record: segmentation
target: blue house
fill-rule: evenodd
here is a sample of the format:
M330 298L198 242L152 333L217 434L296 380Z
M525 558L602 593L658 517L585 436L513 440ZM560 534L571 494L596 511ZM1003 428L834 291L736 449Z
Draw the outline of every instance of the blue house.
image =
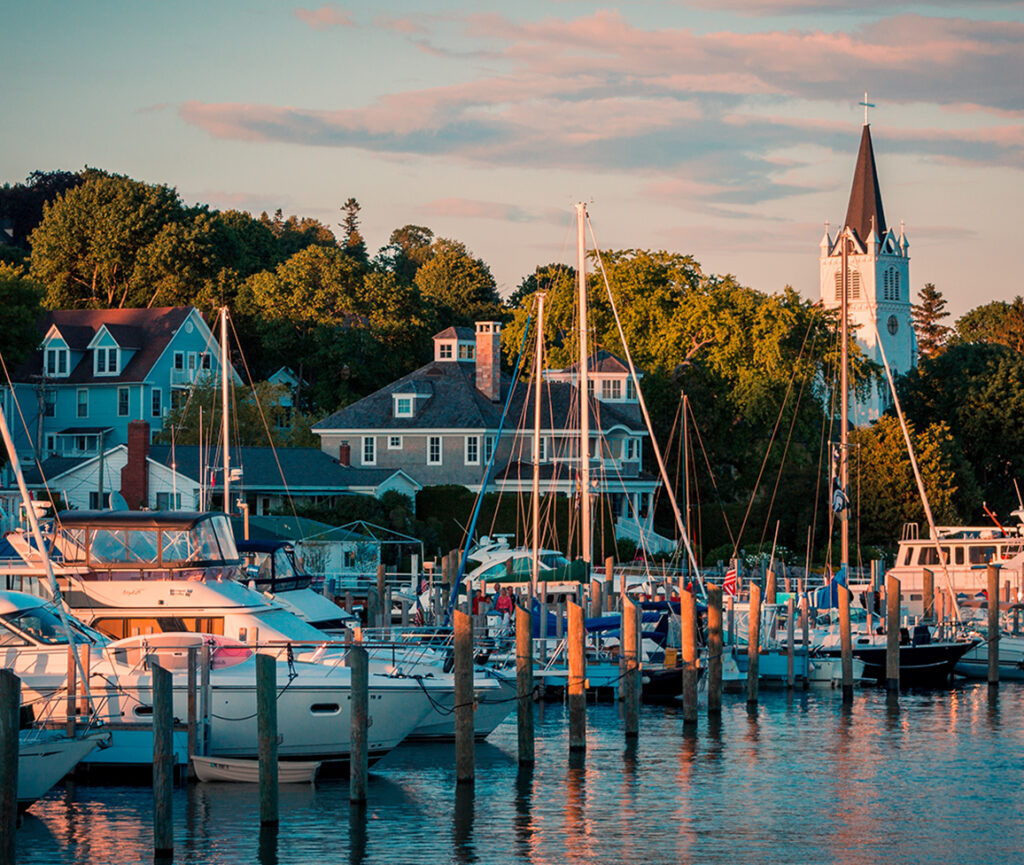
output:
M48 312L38 323L41 345L12 375L13 387L3 387L3 406L20 458L41 460L51 457L90 457L128 440L128 424L134 420L146 420L154 433L160 430L168 410L186 397L189 388L197 382L217 380L220 368L218 343L198 310L191 306L142 309L66 310Z

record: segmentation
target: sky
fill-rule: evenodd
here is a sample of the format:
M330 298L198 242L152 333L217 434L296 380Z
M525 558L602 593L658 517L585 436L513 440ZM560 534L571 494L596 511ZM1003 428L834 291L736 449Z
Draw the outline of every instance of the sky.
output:
M346 198L359 200L362 231L372 254L401 226L413 223L462 242L489 265L504 295L538 265L574 259L573 202L586 201L599 247L661 249L693 255L709 273L732 273L743 283L770 294L789 284L809 299L818 295L818 253L825 222L837 228L845 214L864 114L865 90L886 217L893 227L903 221L910 241L912 291L931 281L942 291L954 316L988 301L1024 294L1019 277L1024 164L1024 0L857 0L626 0L615 5L558 0L493 3L486 0L376 0L323 5L253 0L180 0L176 2L5 0L0 7L0 66L6 119L0 141L0 183L21 183L32 170L79 169L87 165L176 188L186 203L314 217L336 228Z

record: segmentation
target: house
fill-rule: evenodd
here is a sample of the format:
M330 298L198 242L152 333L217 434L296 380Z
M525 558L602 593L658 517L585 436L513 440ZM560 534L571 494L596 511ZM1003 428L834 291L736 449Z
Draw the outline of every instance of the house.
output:
M146 309L66 310L48 312L39 322L40 346L12 375L12 386L3 390L3 408L10 422L17 452L27 461L55 456L74 458L96 456L114 445L127 444L129 422L145 419L153 432L160 430L169 408L178 404L196 382L216 379L220 373L218 344L199 311L190 306Z
M521 381L508 400L513 380L500 369L501 323L479 321L474 329L451 327L435 335L433 361L312 426L324 450L346 465L402 471L420 485L459 484L477 492L481 488L488 463L494 455L495 469L490 489L529 492L532 483L534 388ZM627 367L617 358L603 350L591 356L587 370L594 373L589 409L591 434L589 445L594 491L605 497L616 517L650 531L653 495L661 482L642 470L641 461L646 431ZM571 495L578 491L579 444L577 368L546 372L541 399L541 426L539 436L539 467L543 491ZM508 424L499 432L504 405L509 400Z
M39 467L28 463L23 470L30 489L61 495L69 508L79 509L107 507L110 493L119 491L129 508L154 510L222 508L223 476L217 453L201 452L197 445L150 445L150 430L146 421L135 421L129 426L128 443L105 449L102 455L47 458ZM420 486L401 471L343 466L318 448L235 447L231 449L232 502L245 501L254 516L288 507L288 502L323 503L343 495L362 494L377 496L392 489L413 499Z

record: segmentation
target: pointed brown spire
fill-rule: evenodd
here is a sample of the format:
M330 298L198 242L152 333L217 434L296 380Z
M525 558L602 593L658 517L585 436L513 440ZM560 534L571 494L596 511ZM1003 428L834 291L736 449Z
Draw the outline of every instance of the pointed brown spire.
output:
M870 238L872 217L874 217L874 226L880 237L885 236L886 226L881 196L876 171L869 125L865 124L863 130L845 223L847 227L854 229L861 240L865 242Z

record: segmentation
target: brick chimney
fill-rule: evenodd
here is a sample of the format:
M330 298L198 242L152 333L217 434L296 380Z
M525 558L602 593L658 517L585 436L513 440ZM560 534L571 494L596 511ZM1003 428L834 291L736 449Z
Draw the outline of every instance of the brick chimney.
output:
M139 510L148 507L148 459L150 439L150 424L144 420L134 420L129 423L127 434L127 462L121 473L121 493L130 509Z
M498 402L500 398L501 383L500 368L501 322L476 322L476 387L486 398L493 402Z
M351 448L348 441L341 441L339 444L339 449L338 458L341 465L346 467L350 466L351 452Z

